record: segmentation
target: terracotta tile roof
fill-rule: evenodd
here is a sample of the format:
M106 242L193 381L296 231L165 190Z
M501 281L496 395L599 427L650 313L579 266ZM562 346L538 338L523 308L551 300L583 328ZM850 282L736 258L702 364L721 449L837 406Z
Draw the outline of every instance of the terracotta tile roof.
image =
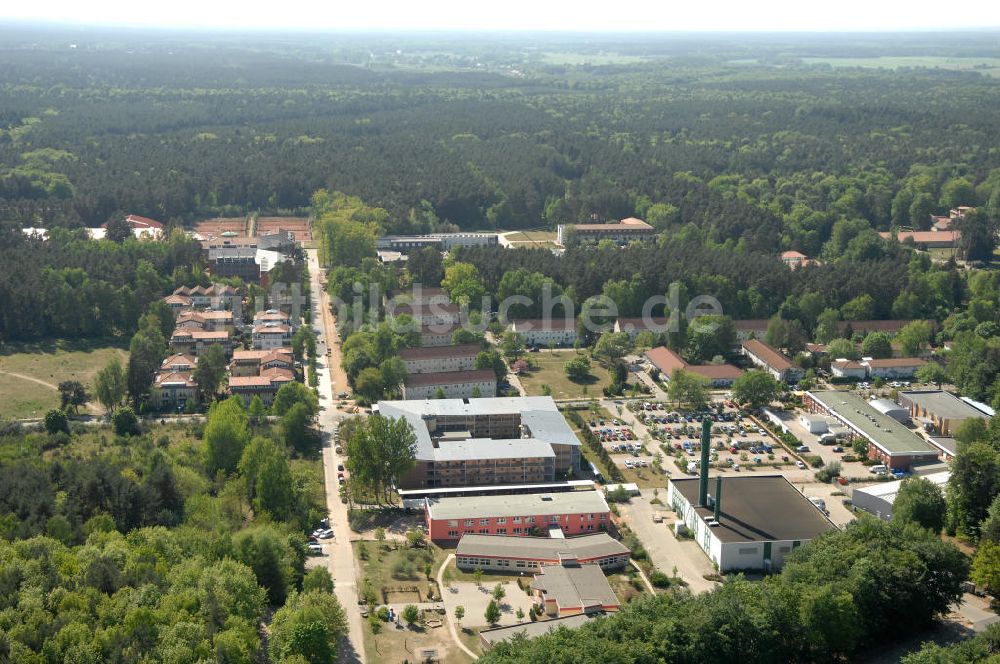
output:
M286 334L290 332L290 327L283 325L268 325L256 325L253 330L253 334Z
M588 224L579 224L570 226L578 230L587 231L599 231L618 232L622 231L629 232L648 232L654 230L654 227L642 220L633 217L624 219L617 223L610 223L602 224L598 223Z
M161 369L173 367L187 366L194 367L197 363L197 359L191 356L179 353L176 353L166 358L161 364Z
M853 369L862 369L865 367L858 361L841 358L840 359L836 359L831 362L831 366L842 370Z
M645 355L653 365L663 373L669 376L677 369L685 369L688 365L679 355L664 346L661 346L647 351Z
M229 332L224 330L215 331L187 328L177 328L170 339L178 339L188 337L194 340L228 340L230 336Z
M961 235L960 231L954 230L942 230L940 231L901 231L897 233L897 241L902 242L908 239L912 239L917 244L937 244L948 243L953 245L957 243ZM891 239L892 235L890 232L880 232L879 235L884 239Z
M788 358L778 351L764 342L755 339L743 342L742 346L748 352L754 355L773 369L780 372L793 368L793 365Z
M796 260L802 260L807 259L807 256L797 251L792 250L786 251L781 254L781 258L783 261Z
M164 299L167 304L179 304L183 306L189 306L192 302L191 298L185 295L177 294L172 294L165 297Z
M510 322L516 332L522 332L527 325L530 325L530 331L553 331L576 330L576 321L572 319L567 319L564 317L555 317L550 319L529 319L514 321Z
M175 386L182 386L192 388L197 387L197 383L194 382L189 372L162 372L157 374L154 380L154 385L158 387Z

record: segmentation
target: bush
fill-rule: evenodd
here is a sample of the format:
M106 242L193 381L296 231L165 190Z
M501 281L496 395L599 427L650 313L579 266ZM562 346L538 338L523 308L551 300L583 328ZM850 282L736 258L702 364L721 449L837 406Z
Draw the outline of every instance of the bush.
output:
M813 468L822 468L824 464L823 460L820 456L816 455L806 455L802 458Z
M815 475L818 480L825 483L829 483L836 477L840 475L842 468L842 464L838 461L834 461L824 466L821 470L817 471Z
M138 435L140 432L138 419L133 409L127 406L115 410L112 416L112 424L116 435L124 437Z
M65 413L62 410L54 409L45 413L44 420L44 425L46 432L53 434L60 432L70 434L68 420Z
M668 588L671 584L671 579L663 572L657 570L650 573L649 579L652 585L656 588Z

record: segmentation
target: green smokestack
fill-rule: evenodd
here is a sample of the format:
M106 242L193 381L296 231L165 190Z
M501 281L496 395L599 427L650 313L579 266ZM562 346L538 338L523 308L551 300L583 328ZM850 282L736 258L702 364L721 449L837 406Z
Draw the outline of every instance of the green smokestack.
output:
M708 482L708 476L710 456L711 427L712 423L710 418L706 417L702 423L701 446L701 460L699 490L699 506L703 507L707 506Z
M720 520L721 504L722 480L722 475L717 475L716 480L716 485L714 499L714 517L716 522Z

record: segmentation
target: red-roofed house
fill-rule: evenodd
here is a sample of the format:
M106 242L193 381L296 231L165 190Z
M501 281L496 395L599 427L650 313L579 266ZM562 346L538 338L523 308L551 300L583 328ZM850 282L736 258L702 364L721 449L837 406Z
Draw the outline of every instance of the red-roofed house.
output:
M700 376L705 379L714 387L726 387L731 385L743 372L738 368L728 364L716 365L690 365L677 354L663 345L645 352L645 356L661 374L664 379L668 381L676 370L681 369L695 375Z
M916 245L928 248L956 248L961 235L960 231L954 230L932 230L930 231L901 231L896 233L896 238L898 242L904 242L911 239ZM880 232L879 235L884 239L892 239L892 233L888 232Z
M778 350L759 340L754 339L743 342L742 346L743 354L757 366L767 371L777 380L789 383L797 383L802 377L803 373L801 369L793 364L789 359Z
M270 407L275 395L281 386L294 381L293 371L279 368L265 369L258 376L230 376L228 383L229 392L242 398L245 404L249 405L254 396L259 396L266 407Z

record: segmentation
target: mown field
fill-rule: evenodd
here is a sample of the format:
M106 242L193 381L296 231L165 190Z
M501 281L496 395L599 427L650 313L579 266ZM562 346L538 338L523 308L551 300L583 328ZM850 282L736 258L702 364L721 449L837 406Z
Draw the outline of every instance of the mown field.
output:
M0 351L0 417L21 419L42 416L46 410L59 406L58 383L74 379L84 384L90 392L96 373L116 354L124 365L127 361L127 351L106 341L76 342L57 340L28 344L7 344ZM100 407L95 404L91 412L99 412Z

